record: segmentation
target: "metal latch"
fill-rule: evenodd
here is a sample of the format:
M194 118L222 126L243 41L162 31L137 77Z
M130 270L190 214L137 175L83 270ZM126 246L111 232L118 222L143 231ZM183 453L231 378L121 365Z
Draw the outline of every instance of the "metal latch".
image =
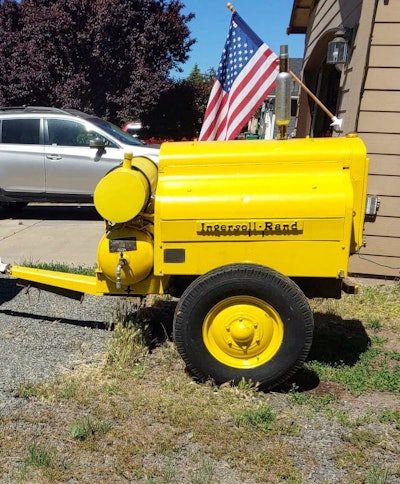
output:
M369 222L374 222L376 218L380 205L380 197L376 195L367 195L366 203L365 220Z

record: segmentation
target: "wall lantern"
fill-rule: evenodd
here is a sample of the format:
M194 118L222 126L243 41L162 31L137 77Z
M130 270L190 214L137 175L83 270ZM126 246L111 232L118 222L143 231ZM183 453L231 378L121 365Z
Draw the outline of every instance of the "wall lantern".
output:
M326 59L327 64L345 64L347 60L348 56L348 49L349 47L348 42L349 36L349 32L342 28L340 28L336 31L334 39L328 43L327 60Z

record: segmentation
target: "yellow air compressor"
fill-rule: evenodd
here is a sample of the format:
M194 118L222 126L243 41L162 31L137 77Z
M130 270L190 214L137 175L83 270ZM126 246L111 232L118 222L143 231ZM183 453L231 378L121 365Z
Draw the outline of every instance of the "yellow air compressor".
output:
M340 297L341 291L349 289L346 284L349 256L362 246L368 167L368 160L364 143L355 135L351 134L345 137L304 139L166 143L161 146L158 167L149 159L126 154L122 165L105 176L97 186L94 196L95 207L105 220L105 233L98 247L98 265L95 276L83 276L16 266L8 267L8 273L32 285L68 295L83 294L124 296L173 293L180 296L174 316L173 333L177 347L191 373L200 380L212 379L217 383L251 380L269 388L283 382L299 368L307 357L313 337L313 316L306 297Z

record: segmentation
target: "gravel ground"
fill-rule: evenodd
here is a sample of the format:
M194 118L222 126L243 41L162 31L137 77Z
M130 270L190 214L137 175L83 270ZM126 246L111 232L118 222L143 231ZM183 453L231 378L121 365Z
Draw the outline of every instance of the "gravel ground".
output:
M40 401L16 398L14 393L18 386L50 380L58 374L77 369L81 365L98 364L104 356L111 333L107 329L107 323L111 321L118 300L106 297L98 298L87 296L81 302L34 289L28 291L17 286L16 280L0 276L0 417L12 414L24 414L28 417L17 425L23 425L24 432L29 435L29 416L37 414L46 404ZM302 482L311 484L351 482L346 471L338 466L335 457L340 449L354 450L357 444L353 432L371 432L378 440L374 445L373 466L398 470L384 480L384 471L379 471L379 479L373 479L373 474L366 478L368 469L360 469L360 483L385 482L392 484L400 483L398 460L400 449L399 430L390 423L383 423L371 416L362 424L363 418L386 409L398 411L400 403L399 395L377 392L356 397L345 392L337 385L320 384L316 390L319 394L336 395L338 414L343 411L358 423L343 425L334 419L329 419L323 414L310 415L310 411L300 405L290 406L286 395L278 393L266 396L283 416L290 410L301 431L299 436L282 436L282 442L294 453L290 456L295 462L303 477ZM239 470L230 469L225 462L216 460L213 464L220 483L227 484L238 482L254 484L254 480ZM197 444L189 442L181 447L177 455L169 458L177 467L177 472L185 476L193 464L193 456L198 454ZM11 458L8 470L0 479L4 483L15 482L15 463ZM60 407L60 411L68 412L68 408ZM188 478L178 482L193 482ZM106 482L95 479L91 482ZM139 479L131 482L145 482ZM160 457L150 456L153 460ZM353 439L355 443L349 446Z
M10 409L9 407L15 404L15 400L12 396L12 391L22 384L31 384L51 378L63 371L76 368L77 365L95 363L101 359L104 354L110 334L106 327L116 303L114 299L85 296L83 302L70 299L33 288L28 289L17 287L16 280L0 276L0 413Z

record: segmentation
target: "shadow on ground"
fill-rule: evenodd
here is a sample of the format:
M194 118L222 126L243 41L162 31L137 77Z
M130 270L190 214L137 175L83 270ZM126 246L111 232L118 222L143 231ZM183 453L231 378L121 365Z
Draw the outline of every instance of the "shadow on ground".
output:
M357 320L347 320L335 315L322 313L314 313L314 318L315 324L313 341L307 361L315 361L333 366L342 365L354 366L358 361L360 357L368 348L370 344L370 340L361 321ZM316 373L306 368L299 371L287 382L282 387L282 391L287 391L294 387L300 392L312 390L319 386L320 381Z
M309 354L308 361L315 361L334 366L341 364L348 365L355 365L361 356L368 348L370 344L370 340L360 320L346 320L336 315L321 313L314 313L315 326L313 343ZM138 325L146 329L146 339L150 350L172 339L174 312L177 304L176 300L162 298L151 300L137 298L138 303L129 302L125 308L121 309L115 320ZM282 386L276 390L286 392L295 387L297 391L307 391L317 388L320 382L317 374L305 368L298 372ZM22 290L17 285L15 280L0 277L0 305L14 298ZM28 313L1 308L0 312L11 316L45 320L54 320L43 315L33 315ZM97 321L78 321L65 319L57 319L62 323L100 328L105 326Z
M34 314L28 311L23 311L6 308L1 308L2 305L10 301L16 297L22 292L28 293L29 289L18 284L18 280L5 277L0 277L0 318L2 314L13 317L19 318L23 318L46 322L52 322L56 321L60 323L83 327L89 327L93 329L108 329L108 325L102 322L87 319L83 320L71 319L67 318L51 317L44 314ZM28 298L26 304L28 308ZM27 299L29 296L27 293Z
M0 306L16 297L21 291L23 288L17 285L17 281L14 279L9 279L6 277L0 277Z
M321 313L314 313L315 326L313 343L309 354L308 361L316 361L334 366L339 364L350 365L356 364L360 357L368 348L370 344L370 340L360 320L346 320L336 315ZM173 317L176 305L175 301L158 300L150 307L142 307L132 314L130 320L140 324L144 324L150 328L149 339L151 349L172 338ZM305 368L296 373L292 378L277 390L286 392L295 387L299 392L315 389L321 383L316 373Z
M92 221L102 220L102 217L98 213L93 205L58 204L42 204L38 205L31 205L19 210L10 210L0 209L0 220L9 219L19 219L34 220L38 219L43 220L85 220Z

